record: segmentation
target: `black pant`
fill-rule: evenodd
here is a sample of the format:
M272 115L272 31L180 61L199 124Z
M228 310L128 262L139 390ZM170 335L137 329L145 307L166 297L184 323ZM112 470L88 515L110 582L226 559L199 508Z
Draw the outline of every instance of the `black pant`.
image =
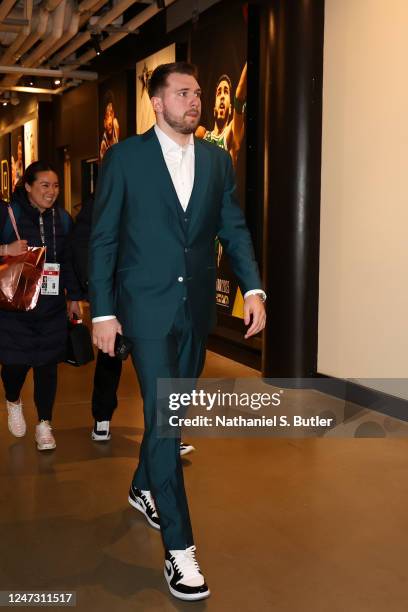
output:
M117 406L117 391L120 379L122 368L122 361L115 357L111 357L99 349L98 353L94 377L94 385L92 397L92 412L93 416L96 421L110 421L112 417L113 413Z
M51 421L52 415L52 411L55 399L57 384L57 364L50 364L41 366L33 367L34 381L34 399L38 414L38 419ZM11 402L15 402L20 398L20 394L27 374L31 367L28 365L15 364L15 365L2 365L1 376L5 391L6 399Z

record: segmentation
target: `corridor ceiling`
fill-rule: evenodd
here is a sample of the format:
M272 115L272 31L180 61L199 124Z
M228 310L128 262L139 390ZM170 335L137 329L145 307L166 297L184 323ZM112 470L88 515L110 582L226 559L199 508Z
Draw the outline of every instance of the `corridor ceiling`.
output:
M0 4L0 93L11 101L18 100L16 92L44 92L56 94L85 80L96 80L98 73L83 69L95 57L129 35L136 34L141 26L160 11L174 3L175 0L96 0L3 0Z

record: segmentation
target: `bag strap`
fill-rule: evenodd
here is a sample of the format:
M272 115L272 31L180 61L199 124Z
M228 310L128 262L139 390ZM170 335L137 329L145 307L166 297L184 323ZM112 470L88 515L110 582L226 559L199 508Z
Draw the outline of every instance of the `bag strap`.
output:
M18 240L21 240L21 238L19 234L15 217L12 207L9 204L8 206L8 212L11 223Z
M13 227L11 222L11 218L9 214L6 214L5 222L2 230L0 233L0 242L5 244L13 239ZM19 217L20 209L19 207L14 208L11 204L3 204L8 207L6 209L13 208L14 216L17 223Z
M1 233L1 243L7 243L12 237L13 229L16 234L19 240L21 240L17 227L17 221L19 217L20 209L17 205L15 212L11 204L7 204L8 213L3 230ZM60 209L60 207L57 207L58 213L61 223L64 235L68 234L70 230L70 218L64 209Z

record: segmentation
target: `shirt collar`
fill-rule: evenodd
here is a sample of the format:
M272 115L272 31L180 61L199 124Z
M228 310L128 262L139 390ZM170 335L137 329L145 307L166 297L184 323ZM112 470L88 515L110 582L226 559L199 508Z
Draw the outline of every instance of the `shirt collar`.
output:
M180 152L187 149L190 146L194 146L194 141L193 134L190 134L190 139L187 147L183 147L176 142L161 130L157 124L155 124L154 129L157 137L164 154L175 151Z

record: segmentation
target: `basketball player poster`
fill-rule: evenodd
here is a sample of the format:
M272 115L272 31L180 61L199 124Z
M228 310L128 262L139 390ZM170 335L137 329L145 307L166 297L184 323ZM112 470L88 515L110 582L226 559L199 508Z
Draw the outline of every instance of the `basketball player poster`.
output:
M10 202L11 188L10 181L11 181L10 158L10 134L8 133L0 137L0 157L1 179L1 199L6 202Z
M198 66L199 83L203 91L201 125L197 128L196 136L223 148L229 152L237 176L237 193L241 207L245 210L246 145L245 139L246 121L247 71L246 59L247 55L247 34L246 5L237 3L228 8L228 18L213 19L211 23L207 23L199 28L192 40L191 49L191 61ZM217 239L215 246L217 266L217 276L216 299L219 312L233 316L243 318L243 298L227 258L223 252L222 246Z

